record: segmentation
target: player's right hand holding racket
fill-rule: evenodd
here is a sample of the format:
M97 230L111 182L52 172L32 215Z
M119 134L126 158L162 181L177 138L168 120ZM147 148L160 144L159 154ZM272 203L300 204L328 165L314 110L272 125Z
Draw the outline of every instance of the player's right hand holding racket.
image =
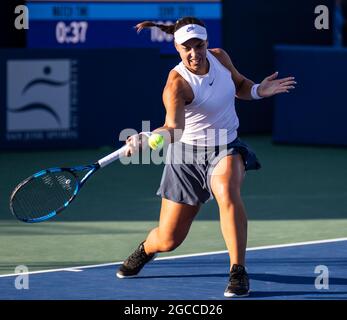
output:
M127 148L125 152L125 156L131 156L135 154L140 150L144 151L148 146L153 150L156 150L162 148L164 144L164 139L163 135L153 132L141 132L141 133L130 136L126 141Z

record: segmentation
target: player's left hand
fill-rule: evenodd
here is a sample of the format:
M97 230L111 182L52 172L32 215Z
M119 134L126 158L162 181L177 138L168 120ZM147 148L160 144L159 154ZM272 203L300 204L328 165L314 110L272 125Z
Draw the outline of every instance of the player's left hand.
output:
M262 97L268 97L281 93L289 93L289 90L294 89L295 87L296 82L294 81L295 77L288 77L280 79L277 79L278 73L279 72L275 72L275 73L265 78L260 84L257 91L258 91L258 95Z

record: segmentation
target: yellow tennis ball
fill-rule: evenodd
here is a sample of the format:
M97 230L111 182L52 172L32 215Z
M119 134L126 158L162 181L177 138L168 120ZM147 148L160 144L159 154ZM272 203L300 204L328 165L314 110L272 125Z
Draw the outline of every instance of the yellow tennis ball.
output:
M154 133L149 137L148 142L148 144L152 150L162 149L161 148L163 147L164 143L164 137L162 135L155 133Z

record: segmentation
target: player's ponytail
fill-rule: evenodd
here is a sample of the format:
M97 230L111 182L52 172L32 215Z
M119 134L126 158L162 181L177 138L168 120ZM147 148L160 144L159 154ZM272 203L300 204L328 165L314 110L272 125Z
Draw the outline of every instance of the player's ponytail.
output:
M169 34L173 35L177 30L186 25L191 24L197 24L201 26L205 27L205 24L200 20L194 17L184 17L176 21L176 23L172 24L165 24L167 25L157 23L150 21L144 21L136 25L135 28L137 31L137 33L141 32L142 29L147 28L156 27L167 34Z
M135 27L138 34L142 29L147 28L156 27L160 29L162 31L168 34L172 34L173 35L175 31L175 24L168 25L160 24L149 21L145 21L136 25Z

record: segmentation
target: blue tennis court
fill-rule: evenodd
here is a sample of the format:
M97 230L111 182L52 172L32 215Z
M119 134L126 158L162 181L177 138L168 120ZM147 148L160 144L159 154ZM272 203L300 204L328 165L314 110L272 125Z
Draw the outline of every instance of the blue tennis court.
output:
M119 279L115 277L115 271L120 263L112 263L103 265L68 268L33 273L29 275L29 289L19 290L15 288L15 281L16 275L2 275L0 279L0 299L6 300L11 299L21 300L32 299L86 300L90 299L119 300L218 300L225 299L223 294L228 278L228 256L226 251L219 252L161 258L159 257L154 261L146 266L139 277L130 279ZM347 238L330 240L253 248L249 248L247 252L248 269L251 283L251 293L249 297L243 299L290 300L347 300ZM320 278L322 274L320 265L328 270L325 282Z

